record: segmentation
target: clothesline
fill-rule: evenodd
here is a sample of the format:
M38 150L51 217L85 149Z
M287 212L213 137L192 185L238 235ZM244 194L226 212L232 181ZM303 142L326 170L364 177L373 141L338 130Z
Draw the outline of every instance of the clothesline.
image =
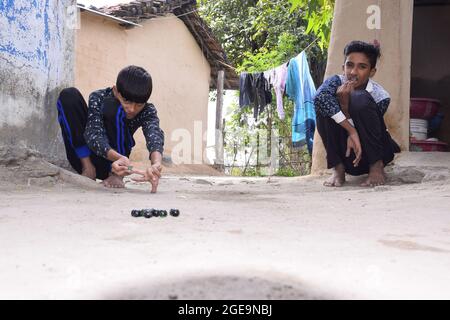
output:
M318 39L319 41L319 38L317 38L311 42L303 51L305 51L309 49Z
M238 70L234 67L221 61L217 61L221 64L227 67L236 71ZM306 48L302 50L302 52L307 50L318 40L320 39L318 38L317 38L311 42ZM291 59L288 59L289 62L292 58L289 58Z
M315 39L306 47L301 52L307 51L315 42L318 42L316 41L320 39L318 38ZM291 57L291 58L287 60L288 61L282 64L282 65L290 61L294 58L296 57ZM298 55L299 54L295 55L298 56Z
M313 44L319 40L319 38L314 39L307 47L300 52L302 52L308 50ZM232 69L236 71L238 70L232 66L229 65L223 62L219 61L219 63ZM287 60L288 61L289 61L293 58L295 57L293 57ZM286 63L288 62L284 62Z
M218 61L219 63L227 67L236 71L236 70L237 69L232 66L221 61Z

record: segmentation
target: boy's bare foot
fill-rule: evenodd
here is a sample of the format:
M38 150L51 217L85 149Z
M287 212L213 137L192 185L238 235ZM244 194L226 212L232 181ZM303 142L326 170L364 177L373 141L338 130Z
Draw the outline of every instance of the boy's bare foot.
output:
M343 164L338 164L334 169L333 175L323 183L324 186L331 187L341 187L345 182L345 168Z
M125 186L124 182L123 181L123 177L118 176L112 173L111 173L109 177L103 181L103 185L106 187L111 188L124 188Z
M366 187L372 187L376 186L383 185L385 184L386 180L384 169L384 165L382 160L380 160L370 166L369 173L369 175L365 182L362 183L361 186Z

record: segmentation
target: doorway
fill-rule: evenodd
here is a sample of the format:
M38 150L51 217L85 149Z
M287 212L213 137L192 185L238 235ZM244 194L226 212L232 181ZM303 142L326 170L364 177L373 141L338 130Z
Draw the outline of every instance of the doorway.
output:
M427 138L430 141L444 142L450 146L450 0L414 0L414 7L412 45L411 70L411 99L416 99L439 100L440 106L436 115L428 119ZM411 142L410 149L414 151L421 151L419 150L414 150L415 143ZM447 146L446 151L450 151ZM415 124L411 123L411 127Z

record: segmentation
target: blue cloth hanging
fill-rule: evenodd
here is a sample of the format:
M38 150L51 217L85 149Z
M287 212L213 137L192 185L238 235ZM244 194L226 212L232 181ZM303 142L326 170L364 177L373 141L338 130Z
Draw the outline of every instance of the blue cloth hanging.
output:
M290 61L288 69L288 74L286 82L286 94L295 102L294 115L292 121L292 141L294 147L300 147L307 145L309 153L312 154L313 142L316 119L315 111L313 101L316 91L315 85L311 76L305 51L304 51Z

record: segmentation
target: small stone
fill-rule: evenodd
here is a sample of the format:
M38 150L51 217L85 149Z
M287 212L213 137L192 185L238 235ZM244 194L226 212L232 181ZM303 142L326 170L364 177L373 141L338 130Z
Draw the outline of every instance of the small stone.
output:
M167 217L168 214L166 210L160 210L160 217Z
M197 184L209 185L213 185L213 183L204 179L196 179L194 182Z
M142 214L141 210L133 210L132 209L131 214L133 217L138 217L142 216Z
M177 209L171 209L170 211L170 215L174 217L178 217L180 215L180 211Z
M381 185L383 186L378 186L374 187L374 191L379 192L383 192L391 190L392 189L388 186L387 186Z
M160 210L153 209L152 211L152 215L155 217L159 217L160 215Z
M149 210L150 209L146 209L142 210L142 213L145 218L150 218L152 217L152 213L153 209Z

